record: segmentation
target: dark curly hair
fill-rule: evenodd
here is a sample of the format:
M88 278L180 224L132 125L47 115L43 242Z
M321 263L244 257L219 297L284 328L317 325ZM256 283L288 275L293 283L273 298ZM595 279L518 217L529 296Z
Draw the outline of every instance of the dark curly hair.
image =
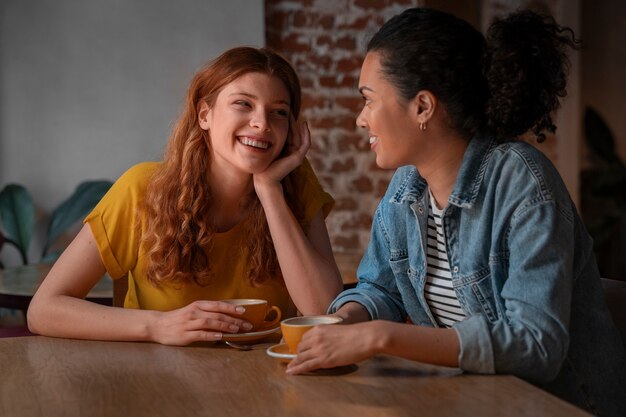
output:
M539 142L545 140L544 129L552 132L556 129L551 120L551 112L559 107L559 100L566 95L566 84L570 64L566 52L567 47L578 48L579 43L571 29L558 26L553 18L528 11L519 11L493 23L488 30L486 38L468 23L448 13L428 8L411 8L387 21L368 43L367 51L380 53L383 72L404 99L410 100L421 90L429 90L444 104L452 127L469 139L479 133L491 133L502 141L519 136L529 130L534 132Z

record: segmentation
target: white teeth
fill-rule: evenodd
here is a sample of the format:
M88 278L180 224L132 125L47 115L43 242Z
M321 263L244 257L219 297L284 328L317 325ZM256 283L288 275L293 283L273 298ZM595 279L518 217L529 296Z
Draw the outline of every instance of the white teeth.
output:
M240 140L244 145L252 146L253 147L262 149L266 149L269 147L269 143L264 141L259 141L251 139L247 137L241 137Z
M372 144L378 141L378 137L370 137L369 140L369 144Z

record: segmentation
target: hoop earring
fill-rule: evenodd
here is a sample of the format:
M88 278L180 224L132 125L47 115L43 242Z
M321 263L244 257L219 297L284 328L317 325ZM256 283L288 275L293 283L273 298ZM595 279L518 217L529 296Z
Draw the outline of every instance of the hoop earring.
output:
M420 122L419 127L421 131L425 131L426 129L426 125L425 123L421 123Z

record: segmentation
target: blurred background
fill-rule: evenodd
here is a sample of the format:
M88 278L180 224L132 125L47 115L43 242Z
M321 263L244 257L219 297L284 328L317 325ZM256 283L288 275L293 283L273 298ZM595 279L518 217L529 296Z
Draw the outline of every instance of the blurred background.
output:
M308 155L323 185L338 201L327 222L335 252L360 255L367 244L373 212L393 173L376 168L365 133L354 126L362 102L356 88L366 42L385 20L411 6L429 6L456 14L483 31L493 19L525 6L554 16L559 23L572 27L585 44L582 51L573 55L568 95L555 117L558 132L538 147L555 163L594 237L602 275L626 281L626 179L623 162L626 158L626 3L622 0L546 0L542 1L500 0L379 0L229 0L110 0L93 3L76 0L1 0L0 5L0 189L11 182L24 185L31 193L36 206L37 230L44 230L52 210L81 182L90 179L114 179L138 161L159 160L172 125L178 115L187 85L195 70L222 51L236 45L268 46L280 52L294 64L303 84L303 116L310 124L314 143ZM7 267L19 264L19 259L5 244L0 259ZM36 235L31 250L39 253Z

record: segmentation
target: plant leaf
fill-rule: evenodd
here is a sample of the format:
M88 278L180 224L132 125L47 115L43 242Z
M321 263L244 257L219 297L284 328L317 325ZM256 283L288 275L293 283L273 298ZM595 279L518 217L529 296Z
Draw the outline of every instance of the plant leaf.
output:
M14 184L7 184L0 193L0 219L6 233L7 237L14 241L22 255L25 260L30 242L35 221L35 209L31 195L22 185Z
M39 262L43 264L51 264L55 262L60 256L60 251L56 251L47 254L41 258Z
M56 239L68 228L81 218L87 215L100 200L104 194L108 191L112 184L110 181L102 180L97 181L88 181L80 183L72 195L54 210L51 217L47 234L46 242L42 256L46 255L49 248Z

